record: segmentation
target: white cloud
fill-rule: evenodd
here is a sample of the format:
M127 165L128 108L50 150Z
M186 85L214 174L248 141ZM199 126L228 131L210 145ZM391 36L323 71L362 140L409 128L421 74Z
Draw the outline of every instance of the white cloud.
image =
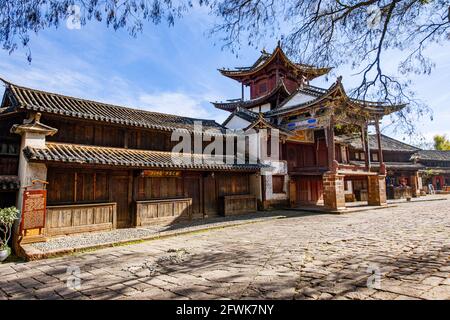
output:
M179 92L164 92L151 94L145 93L140 95L139 102L140 107L156 112L167 113L197 118L212 118L210 113L203 104L208 103L203 96L190 95Z

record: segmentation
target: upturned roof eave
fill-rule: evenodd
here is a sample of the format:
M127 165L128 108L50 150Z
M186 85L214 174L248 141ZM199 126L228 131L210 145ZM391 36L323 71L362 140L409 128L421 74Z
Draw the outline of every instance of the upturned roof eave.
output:
M226 111L233 111L240 107L243 108L250 108L270 102L270 99L274 98L276 94L282 93L286 96L290 96L290 91L285 87L284 81L280 80L278 84L269 92L263 96L250 100L245 101L243 100L239 101L227 102L210 102L217 108Z
M274 60L277 55L281 56L285 63L303 73L313 76L313 78L321 76L326 74L330 72L333 68L327 67L320 68L297 63L293 63L286 55L282 50L280 45L277 46L271 55L267 58L265 62L255 67L255 64L251 67L242 70L236 69L231 70L223 69L217 69L221 74L225 76L233 79L238 80L244 77L250 76L255 74L269 65Z

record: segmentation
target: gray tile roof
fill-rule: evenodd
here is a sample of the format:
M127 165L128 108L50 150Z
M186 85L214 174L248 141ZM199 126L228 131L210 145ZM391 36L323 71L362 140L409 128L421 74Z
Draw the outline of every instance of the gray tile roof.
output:
M383 151L390 151L411 152L415 152L421 149L415 147L392 138L385 135L381 135L381 143ZM344 141L348 143L352 148L362 150L362 146L360 136L345 138ZM378 143L376 135L369 135L369 147L372 151L378 149Z
M0 113L4 113L17 110L27 110L85 119L112 123L138 127L142 127L160 130L171 131L175 129L186 129L190 131L194 131L194 121L202 121L203 130L216 129L224 133L224 127L213 120L207 120L153 112L143 110L135 109L67 96L19 86L0 79L6 83L7 89L5 94L10 94L14 104L11 110L0 110ZM179 108L184 107L180 105Z
M386 167L387 169L396 170L418 170L425 169L425 166L419 163L407 162L385 162ZM375 168L379 168L379 162L375 162L371 161L371 166ZM362 166L366 163L363 161L351 161L351 163L354 163Z
M48 162L52 162L89 165L116 166L138 168L142 169L147 168L187 169L210 170L256 171L266 166L258 164L217 164L207 162L208 158L204 156L195 154L182 156L181 158L176 157L179 162L173 161L171 152L163 151L154 151L130 149L92 146L56 143L47 143L47 148L42 149L27 147L24 151L25 156L29 161Z
M439 161L450 161L450 151L430 150L419 150L419 151L415 153L412 157L414 159L420 160Z

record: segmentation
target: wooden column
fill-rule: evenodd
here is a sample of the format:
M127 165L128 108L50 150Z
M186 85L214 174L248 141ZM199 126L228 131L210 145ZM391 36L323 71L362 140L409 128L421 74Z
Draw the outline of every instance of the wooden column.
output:
M382 148L381 141L381 135L379 125L379 121L380 120L376 119L375 124L377 137L378 147L378 157L380 165L380 167L382 163L384 163Z
M242 93L242 101L244 101L244 86L243 82L241 87Z
M335 159L335 150L334 131L334 118L333 114L330 118L330 124L327 130L327 138L328 146L327 144L328 152L328 167L331 172L333 169L333 163Z
M365 157L365 164L367 169L369 170L370 168L370 157L369 159L370 153L369 149L368 136L366 135L367 131L367 125L362 125L361 128L361 137L364 151Z

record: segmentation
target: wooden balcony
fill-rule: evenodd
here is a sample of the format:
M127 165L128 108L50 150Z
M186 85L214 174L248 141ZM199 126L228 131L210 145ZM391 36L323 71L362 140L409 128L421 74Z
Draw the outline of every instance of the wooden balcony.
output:
M46 236L53 236L87 232L112 230L116 228L116 216L117 212L116 203L98 203L94 204L67 205L55 206L51 206L47 207L46 220L46 224L44 234Z
M379 174L376 172L372 172L364 165L357 164L353 163L349 163L343 164L345 163L339 163L338 169L338 173L348 175L375 175Z
M192 218L192 198L179 198L175 199L154 200L144 201L136 201L136 226L142 226L156 224L170 223L193 219Z

